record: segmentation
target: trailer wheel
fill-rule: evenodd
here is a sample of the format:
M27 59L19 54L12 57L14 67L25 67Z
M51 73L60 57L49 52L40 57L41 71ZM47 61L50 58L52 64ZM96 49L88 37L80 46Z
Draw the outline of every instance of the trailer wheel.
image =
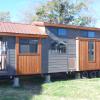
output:
M81 74L81 78L88 78L88 72L82 72Z
M100 77L100 71L98 71L98 77Z
M89 73L90 78L95 78L97 74L97 72L95 71L93 71Z

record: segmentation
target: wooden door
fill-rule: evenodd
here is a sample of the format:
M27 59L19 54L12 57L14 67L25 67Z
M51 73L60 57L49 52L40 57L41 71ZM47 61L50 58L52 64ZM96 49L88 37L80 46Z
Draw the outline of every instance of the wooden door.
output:
M100 68L100 40L92 39L80 39L79 42L80 40L79 45L80 43L79 48L79 67L80 71L91 70L99 70ZM91 42L92 44L92 50L91 47Z

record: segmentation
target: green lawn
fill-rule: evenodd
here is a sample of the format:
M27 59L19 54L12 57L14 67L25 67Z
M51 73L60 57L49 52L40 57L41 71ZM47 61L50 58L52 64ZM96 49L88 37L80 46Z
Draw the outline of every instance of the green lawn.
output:
M2 84L0 86L0 100L100 100L100 78L96 78L92 79L85 79L69 80L57 81L50 83L44 83L40 81L39 82L35 82L31 80L32 81L27 81L23 82L21 87L19 88L15 88L11 87L11 83L2 82Z

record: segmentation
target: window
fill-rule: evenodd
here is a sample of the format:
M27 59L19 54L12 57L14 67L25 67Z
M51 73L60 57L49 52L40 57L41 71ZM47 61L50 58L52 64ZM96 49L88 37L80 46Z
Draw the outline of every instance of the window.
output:
M95 42L92 40L91 39L88 43L88 60L91 62L95 61Z
M95 38L95 32L89 31L88 32L88 37L91 38Z
M58 29L58 35L61 36L66 36L67 34L67 30L65 29Z
M36 39L20 39L19 44L20 42L20 51L19 49L20 53L37 53L38 47L38 40Z
M83 37L88 37L88 32L87 31L83 31L83 29L80 33L80 36Z
M58 52L61 53L66 53L66 46L64 44L60 43L57 47Z
M53 53L57 53L61 54L66 53L66 45L62 43L53 42L52 44L51 42L51 52Z
M95 38L96 37L96 33L92 31L81 31L80 37L81 36L82 37Z

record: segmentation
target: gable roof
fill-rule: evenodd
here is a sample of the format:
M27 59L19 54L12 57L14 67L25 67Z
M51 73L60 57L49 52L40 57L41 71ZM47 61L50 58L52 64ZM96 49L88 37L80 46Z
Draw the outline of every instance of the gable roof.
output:
M47 34L43 32L42 33L42 29L41 31L37 26L29 24L13 23L11 22L0 22L0 35L1 33L12 34L16 34L29 35L42 35L46 36Z
M37 26L41 26L44 27L42 26L46 27L44 26L51 27L60 27L65 28L76 29L85 30L96 31L100 31L100 28L89 27L79 26L71 25L59 24L55 24L44 22L33 22L32 24Z

